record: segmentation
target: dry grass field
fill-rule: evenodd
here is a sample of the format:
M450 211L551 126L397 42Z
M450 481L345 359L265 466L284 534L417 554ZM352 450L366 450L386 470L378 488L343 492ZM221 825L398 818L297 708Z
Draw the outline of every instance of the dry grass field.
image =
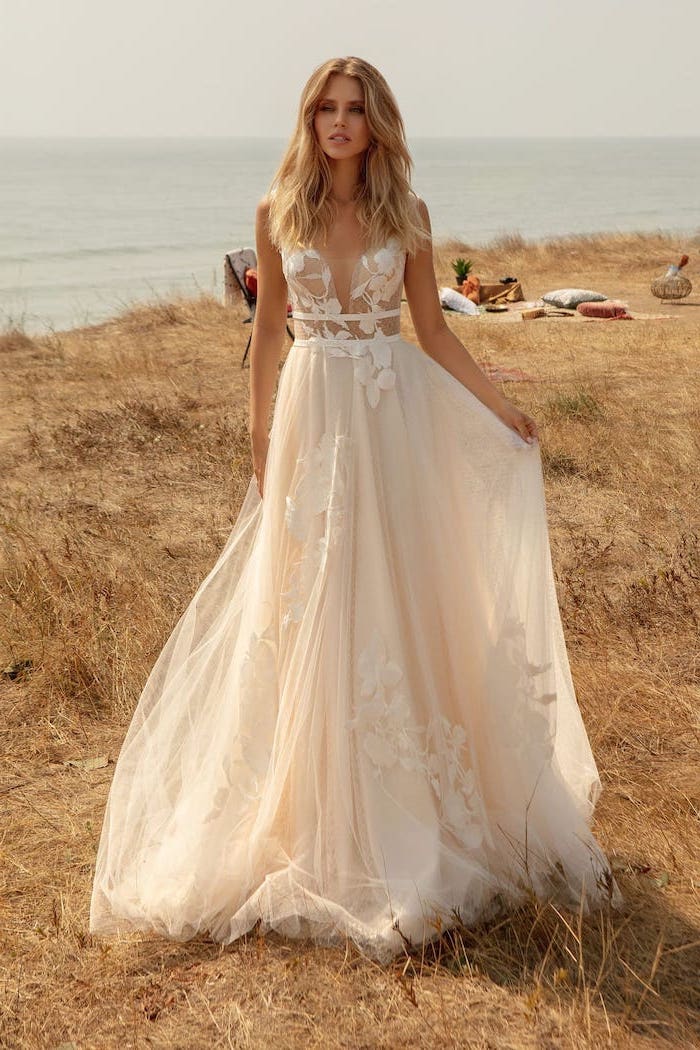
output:
M628 301L632 311L672 314L668 319L609 322L552 317L518 324L447 314L448 321L477 360L521 367L537 381L502 385L502 390L538 420L558 591L577 693L604 784L594 828L613 865L627 904L623 914L586 920L534 901L497 924L447 933L436 946L379 968L351 948L331 950L254 934L226 948L203 940L175 944L139 934L110 941L91 937L87 925L93 863L113 765L144 679L170 629L225 542L251 474L247 426L248 369L239 368L249 329L242 308L225 308L209 296L139 305L102 324L34 339L15 326L1 334L0 650L1 690L0 1046L24 1048L418 1048L640 1048L700 1046L700 739L700 511L700 236L681 244L661 235L611 235L532 244L508 236L481 248L447 242L436 247L438 282L452 285L450 259L466 254L484 276L518 275L530 300L555 287L580 284ZM660 305L649 295L649 280L686 249L696 293L680 305ZM402 333L415 339L406 306Z

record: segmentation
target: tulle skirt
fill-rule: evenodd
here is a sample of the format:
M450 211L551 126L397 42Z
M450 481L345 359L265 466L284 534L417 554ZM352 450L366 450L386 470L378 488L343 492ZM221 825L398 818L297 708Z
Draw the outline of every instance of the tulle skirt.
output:
M380 961L460 920L470 925L535 896L587 911L623 900L590 825L601 784L572 684L552 570L539 442L529 445L438 363L409 341L396 337L379 345L295 341L281 369L261 499L253 476L226 545L174 628L146 682L116 764L98 849L90 912L90 931L100 934L139 929L182 941L201 934L226 944L255 927L332 944L348 938Z

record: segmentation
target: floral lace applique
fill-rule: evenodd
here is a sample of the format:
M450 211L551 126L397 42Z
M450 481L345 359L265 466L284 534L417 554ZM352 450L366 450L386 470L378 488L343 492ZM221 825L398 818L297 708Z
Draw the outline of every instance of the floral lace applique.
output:
M396 374L392 367L392 352L391 343L380 336L366 342L351 340L346 346L337 348L331 345L324 348L324 352L331 356L350 356L354 358L354 376L365 388L367 400L371 407L376 407L379 403L381 391L393 388L395 384Z
M286 503L285 522L291 534L298 540L305 540L309 533L315 516L330 511L335 527L339 526L337 520L343 500L345 487L345 462L349 437L329 430L324 433L316 446L298 461L302 466L302 475L295 488L293 497L287 494Z
M347 723L360 734L363 749L373 764L375 776L382 781L384 772L399 767L407 772L419 772L425 776L437 798L444 823L467 847L476 848L483 841L483 831L480 822L480 807L472 768L465 768L462 758L467 739L466 732L461 725L453 724L443 716L432 718L427 727L420 726L413 720L407 696L400 684L403 678L403 671L397 663L387 658L385 643L376 627L368 644L359 656L358 665L361 697L365 698L358 708L356 716Z
M392 238L387 246L369 255L364 255L361 260L364 271L363 277L351 291L351 304L357 304L359 299L371 310L381 310L388 303L394 299L397 288L397 281L402 280L405 262L405 254L400 250L397 239ZM371 257L373 264L368 261Z
M364 253L358 258L351 277L348 310L344 312L334 282L332 271L323 254L315 248L300 248L282 253L282 264L295 314L301 314L298 335L305 337L313 335L325 338L352 338L363 332L368 335L376 331L376 318L372 315L400 307L400 298L405 266L406 252L401 248L397 238L391 237L384 247Z
M251 632L246 653L241 665L239 679L240 698L238 731L230 752L223 760L218 776L218 787L213 795L211 808L203 823L207 823L219 817L234 792L236 799L249 802L260 797L269 764L278 705L277 648L273 623L271 618L264 630Z
M553 668L552 660L542 664L535 664L527 658L527 635L524 623L514 617L508 617L501 633L501 644L507 662L517 675L519 689L531 702L547 705L555 701L558 694L546 690L546 680L539 686L535 680Z
M327 545L325 537L321 537L314 543L310 543L305 545L300 556L296 560L289 576L289 587L280 594L285 607L280 626L285 629L293 623L298 623L302 617L315 580L319 571Z
M249 768L259 777L267 772L277 704L278 685L277 674L277 648L270 625L262 634L252 633L247 652L240 669L240 688L244 701L241 706L241 724L239 728L239 737L242 755Z
M517 753L527 757L528 765L534 768L536 760L542 765L550 761L554 745L555 726L553 705L557 698L552 660L541 664L532 662L528 657L525 625L515 617L509 617L504 623L498 643L498 657L494 662L500 682L494 686L500 694L514 696L514 701L509 716L508 734L504 738L504 746L509 746Z
M289 577L289 587L281 594L286 607L281 626L285 628L300 620L313 584L331 549L335 547L342 534L344 522L348 459L350 439L347 435L326 431L318 443L305 457L301 457L302 475L295 488L293 496L286 496L285 522L291 535L303 545L301 553L295 562ZM319 524L322 530L318 535Z
M392 236L384 247L363 253L358 259L351 276L348 312L343 311L330 266L320 251L308 248L283 253L283 267L294 309L295 340L309 345L330 356L345 356L354 358L354 379L364 387L368 403L373 409L379 404L382 392L395 387L396 375L392 365L392 341L400 338L400 307L406 256L397 238Z

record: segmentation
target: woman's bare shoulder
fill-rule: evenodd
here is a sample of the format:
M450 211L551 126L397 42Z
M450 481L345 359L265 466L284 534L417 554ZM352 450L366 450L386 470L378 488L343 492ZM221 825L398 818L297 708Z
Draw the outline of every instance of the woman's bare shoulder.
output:
M258 201L256 208L256 215L260 218L267 219L269 215L272 198L270 194L267 194Z
M428 210L425 200L413 190L411 192L414 205L420 215L425 217Z
M429 221L429 212L426 204L422 197L420 197L416 191L411 188L409 192L409 198L414 209L414 218L420 223L424 224Z
M270 222L272 214L272 209L273 199L271 194L268 193L258 201L256 207L255 218L256 226L259 230L264 231L269 238L270 231Z
M256 242L259 260L266 257L271 260L275 258L278 263L281 255L276 243L271 227L271 212L272 196L268 193L257 202L255 220Z

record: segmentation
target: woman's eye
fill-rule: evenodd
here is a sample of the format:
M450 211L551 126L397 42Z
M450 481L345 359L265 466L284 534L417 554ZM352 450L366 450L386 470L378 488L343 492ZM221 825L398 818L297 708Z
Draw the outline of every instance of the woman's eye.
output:
M328 104L322 104L319 108L320 111L331 111L334 107ZM351 111L362 113L364 112L364 108L361 106L352 106Z

